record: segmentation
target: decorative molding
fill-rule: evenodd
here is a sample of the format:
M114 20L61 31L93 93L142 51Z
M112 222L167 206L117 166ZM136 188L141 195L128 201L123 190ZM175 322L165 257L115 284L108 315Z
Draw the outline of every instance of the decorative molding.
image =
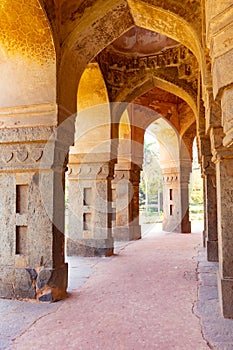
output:
M189 49L182 45L174 48L170 48L162 52L155 55L136 58L128 55L117 54L107 49L100 54L98 58L101 70L105 79L111 101L116 101L119 94L125 88L135 87L138 83L138 81L145 81L148 76L158 77L177 85L190 94L193 98L197 99L198 87L198 63L195 57Z
M58 109L56 104L42 104L40 105L33 105L23 106L4 108L0 108L0 129L9 128L35 127L46 126L57 126L57 119Z
M0 171L16 171L21 170L25 171L33 169L62 169L66 167L66 155L67 155L65 150L59 149L54 153L54 149L51 150L52 153L49 153L49 150L45 150L45 144L36 144L32 143L32 144L19 145L15 146L11 144L12 145L2 145L0 148Z
M80 164L72 165L70 164L68 169L69 180L81 180L89 179L87 180L94 179L99 179L102 177L107 178L111 173L111 168L110 163L102 164L104 163L93 163L87 164L89 163L82 163L84 164Z
M166 183L173 183L178 182L179 178L178 175L167 175L163 176L163 182Z
M19 148L16 152L16 159L21 163L25 162L28 157L28 152L26 148L24 146L23 148Z
M37 162L42 158L43 154L43 150L39 149L34 149L31 154L31 157L33 161Z
M15 154L11 151L7 151L3 153L2 156L2 161L5 163L9 163L12 159L14 155Z

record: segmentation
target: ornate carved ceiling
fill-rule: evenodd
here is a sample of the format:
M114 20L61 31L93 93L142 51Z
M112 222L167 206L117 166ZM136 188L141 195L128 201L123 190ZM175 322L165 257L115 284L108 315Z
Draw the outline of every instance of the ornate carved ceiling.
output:
M151 109L156 112L157 117L161 116L171 123L181 135L189 128L191 124L195 124L195 117L190 107L180 98L171 93L165 91L155 87L146 93L136 98L133 102L134 104L143 106ZM154 116L151 114L149 122L153 122Z
M133 30L129 31L111 45L101 52L97 58L108 89L110 101L118 101L119 95L124 96L124 89L129 91L151 78L159 78L174 84L178 86L190 95L196 102L197 98L198 76L198 64L193 54L186 47L163 35L156 33L152 36L151 32L144 29L139 31L137 27ZM138 35L135 33L140 33L140 44L137 39ZM134 33L132 41L130 33ZM158 36L157 43L153 40ZM142 55L143 52L147 52L147 54ZM150 41L153 44L150 46Z
M198 64L193 54L184 46L171 39L164 35L149 31L143 28L133 27L110 45L98 55L97 59L107 86L110 101L137 103L149 108L171 121L178 131L181 131L185 125L190 126L189 120L179 120L177 109L184 101L180 98L172 94L157 88L153 88L153 82L156 78L172 84L179 87L179 89L190 95L196 104L198 92ZM149 92L148 85L145 84L145 91L140 87L148 80L153 80ZM189 106L186 119L191 118L193 123L194 115ZM136 95L137 91L140 96ZM131 92L135 90L135 94Z
M174 47L179 45L179 43L172 39L166 36L140 27L135 26L132 28L119 38L115 40L113 44L109 46L109 50L111 49L118 52L124 53L128 55L142 56L149 55L153 55L161 52L167 48Z

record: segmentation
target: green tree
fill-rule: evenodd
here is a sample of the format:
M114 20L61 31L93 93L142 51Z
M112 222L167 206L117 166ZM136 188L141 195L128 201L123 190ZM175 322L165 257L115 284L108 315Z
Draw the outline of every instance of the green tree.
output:
M154 143L148 143L144 142L144 159L143 170L141 174L141 179L139 197L141 206L149 206L153 211L153 205L156 206L158 205L158 192L162 192L162 176L161 169L159 164L158 155L154 146Z

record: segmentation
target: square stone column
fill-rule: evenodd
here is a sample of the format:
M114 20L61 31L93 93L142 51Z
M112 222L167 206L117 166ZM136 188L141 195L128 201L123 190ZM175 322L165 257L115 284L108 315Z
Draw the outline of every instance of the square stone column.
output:
M67 149L56 141L56 136L49 140L55 129L51 127L7 129L1 131L0 144L0 273L0 297L11 298L31 298L43 301L53 301L61 299L66 295L68 267L64 260L64 193L63 189L64 169L63 164Z
M211 147L213 156L211 160L215 163L216 169L217 211L218 237L219 270L218 278L219 296L220 305L223 316L227 318L233 318L233 250L232 227L233 199L233 150L232 146L227 148L223 146L224 134L221 127L214 128L211 128L210 133Z
M136 240L141 238L141 227L139 224L139 192L140 174L140 170L138 166L133 165L129 162L124 164L115 164L115 174L112 187L113 187L115 210L115 224L113 227L113 236L115 240L120 241L125 241Z
M190 173L190 169L182 169L181 174L181 181L180 185L181 197L181 233L191 233L191 223L189 219L189 189Z
M233 202L233 157L231 158L218 158L216 162L217 193L218 224L219 255L219 298L223 316L227 318L233 318L233 253L232 224Z
M216 167L212 160L210 137L205 135L199 138L199 143L201 152L201 156L202 174L204 182L204 208L205 230L205 243L207 247L207 261L218 262L218 240L217 217L217 204L216 181Z
M113 166L109 160L110 154L79 154L71 153L69 161L69 222L67 242L67 255L92 256L109 256L113 254L112 221L112 200L111 183L113 170Z
M218 240L217 217L217 205L216 182L216 177L215 164L211 160L211 156L203 156L202 158L204 182L205 206L204 211L205 209L205 224L207 243L206 241L207 247L207 260L213 262L218 262Z
M163 230L170 232L191 233L191 224L189 220L189 174L179 172L175 169L163 169L163 204L164 211Z

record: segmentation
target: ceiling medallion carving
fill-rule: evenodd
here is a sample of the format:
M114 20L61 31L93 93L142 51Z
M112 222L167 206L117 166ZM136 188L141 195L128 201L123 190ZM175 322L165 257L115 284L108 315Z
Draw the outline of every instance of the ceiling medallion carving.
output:
M179 45L178 42L162 34L152 31L139 27L135 26L128 31L114 42L110 47L116 51L123 53L129 54L133 54L138 56L142 55L142 56L154 54L161 52L166 49L172 47Z

